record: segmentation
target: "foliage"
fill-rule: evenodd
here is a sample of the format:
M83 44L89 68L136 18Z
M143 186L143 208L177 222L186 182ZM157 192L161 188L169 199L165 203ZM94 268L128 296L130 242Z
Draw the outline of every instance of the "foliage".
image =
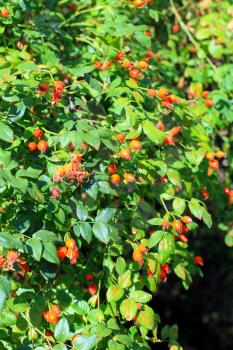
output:
M231 213L225 214L233 200L230 184L230 130L232 119L232 65L227 55L233 50L229 30L232 9L226 0L218 8L210 1L206 10L202 1L187 10L189 2L143 1L84 0L80 1L11 1L6 4L1 0L0 92L1 96L0 147L0 211L1 221L0 244L0 267L2 271L0 285L0 343L3 349L77 349L81 350L102 349L151 349L157 342L166 341L171 350L182 349L178 341L177 326L163 325L151 301L172 272L187 290L195 276L202 276L203 259L189 247L191 241L197 239L200 225L206 224L206 232L212 225L210 211L218 215L220 225L227 233L226 244L232 246ZM219 18L214 35L212 25L215 18Z

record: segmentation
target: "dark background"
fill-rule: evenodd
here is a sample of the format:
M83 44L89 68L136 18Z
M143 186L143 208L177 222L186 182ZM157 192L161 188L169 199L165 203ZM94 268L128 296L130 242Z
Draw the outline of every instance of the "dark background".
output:
M200 240L196 240L192 248L200 255L204 256L205 265L203 269L204 278L195 278L189 290L185 291L175 277L170 276L167 282L161 288L158 294L155 298L153 308L161 315L162 323L167 325L177 324L179 329L179 341L185 350L227 350L233 349L233 249L229 248L224 245L224 234L218 230L212 231L207 234L204 231L200 236ZM157 344L153 347L157 350L167 350L168 346L165 344Z

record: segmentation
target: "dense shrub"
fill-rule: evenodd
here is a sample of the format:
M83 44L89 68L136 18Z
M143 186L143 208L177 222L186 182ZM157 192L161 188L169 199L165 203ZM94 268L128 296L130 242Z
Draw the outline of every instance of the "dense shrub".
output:
M138 349L152 349L156 343L167 342L170 349L180 349L177 326L165 325L156 310L156 294L172 273L187 290L195 276L202 276L203 259L198 250L190 248L192 242L199 239L200 228L209 236L212 223L210 212L214 215L214 221L226 234L226 244L232 246L231 216L230 205L233 201L230 174L232 163L230 156L232 112L232 65L228 57L232 49L229 32L232 9L224 0L217 8L213 2L202 1L187 8L190 2L142 1L85 0L81 1L13 1L1 2L0 91L1 95L0 148L0 211L1 221L0 244L1 253L0 260L1 275L0 288L0 342L2 349L107 349L111 350ZM219 18L213 35L213 18Z

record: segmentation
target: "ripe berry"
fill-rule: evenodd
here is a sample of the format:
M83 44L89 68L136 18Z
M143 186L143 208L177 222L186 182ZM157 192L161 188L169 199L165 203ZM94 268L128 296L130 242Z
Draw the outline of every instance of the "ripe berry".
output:
M129 149L125 148L123 148L119 153L119 157L125 160L130 160L131 158L131 154Z
M162 265L161 269L167 273L165 274L170 274L171 272L170 266L166 263L163 265Z
M53 304L50 309L50 311L55 312L56 315L59 316L61 315L61 311L59 306L54 304Z
M146 52L145 56L148 58L151 58L153 56L153 52L151 51L147 51L149 52Z
M149 232L149 234L150 236L155 233L155 229L151 229Z
M143 254L147 252L148 250L145 246L141 244L142 245L138 245L137 250L141 252Z
M179 32L180 31L180 27L179 24L174 24L172 28L172 32L175 33Z
M121 180L120 175L116 174L113 174L110 179L110 180L113 185L118 186L120 184Z
M210 168L215 170L219 169L219 161L215 159L211 159L210 161L209 159L209 166Z
M69 248L67 251L67 255L66 256L70 259L70 263L73 264L75 264L77 259L78 259L79 253L79 251L77 247L73 248Z
M192 223L192 219L188 216L184 216L181 218L183 223L189 224Z
M205 101L205 105L208 107L212 107L213 105L214 104L212 99L211 98L207 98Z
M59 323L58 322L58 317L56 313L52 311L48 311L44 313L44 317L48 323L55 324Z
M209 194L205 186L203 189L202 187L202 193L203 197L208 198L209 196Z
M137 151L141 150L142 148L140 141L139 141L135 139L136 140L132 140L130 143L130 145L129 145L132 150Z
M130 76L134 79L138 79L142 77L142 73L136 68L132 68L129 72Z
M170 133L174 136L178 136L176 135L180 134L181 130L182 130L180 126L175 126L177 127L173 127L170 131Z
M209 95L209 91L203 91L202 93L202 97L205 98Z
M164 282L166 282L167 278L167 274L166 271L162 270L161 269L160 275L160 279Z
M173 136L171 135L165 135L164 139L164 143L166 143L168 145L174 145L175 144L175 140Z
M178 220L174 220L176 221L173 221L172 225L174 230L176 230L178 232L182 232L182 222Z
M88 290L89 292L92 296L96 294L98 289L96 285L97 284L92 284L88 286Z
M114 165L109 165L108 168L108 173L113 174L117 171L117 167Z
M47 148L48 148L48 144L47 141L43 140L40 140L37 145L38 150L42 152L42 153L46 152Z
M161 225L162 225L162 230L166 230L169 229L170 225L169 221L165 220L164 220Z
M3 8L2 7L1 12L2 17L6 17L10 16L10 13L8 9L7 8Z
M58 248L57 253L57 254L60 259L64 259L66 257L67 253L67 248L65 246Z
M122 65L124 68L129 69L133 68L134 64L132 61L126 60L125 60Z
M137 67L140 69L147 69L149 66L149 64L144 60L140 61L139 60Z
M202 257L200 256L195 256L194 259L195 264L203 266L204 265L204 261Z
M168 90L166 88L162 87L157 91L158 96L161 98L165 98L168 94Z
M125 139L125 135L123 134L119 134L116 136L116 140L120 142L123 142Z
M41 138L43 135L43 131L41 129L37 128L38 129L35 129L33 133L34 137L39 138Z
M154 89L149 89L148 91L148 95L149 97L153 97L156 96L156 90Z
M179 235L179 239L184 242L187 243L188 241L188 237L186 236L182 233L180 234Z
M85 278L87 282L88 281L92 281L94 277L93 276L92 274L86 274Z
M76 246L76 241L74 239L70 238L68 238L65 243L66 247L69 249L74 249Z
M207 152L205 156L206 159L210 160L214 159L214 154L211 150L210 152Z
M28 150L31 152L35 151L37 149L37 145L36 142L30 142L28 145Z
M97 60L94 64L95 69L101 69L102 67L102 63L98 61Z
M230 193L230 189L226 187L223 189L224 193L228 195Z
M163 123L164 122L159 121L156 125L156 129L157 128L162 131L163 131L165 127Z
M133 251L132 259L136 262L140 262L143 261L143 256L142 252L141 252L137 249Z
M58 198L60 195L60 190L57 188L52 188L51 191L51 197L54 199Z
M225 158L226 156L226 154L222 151L220 150L216 152L215 156L219 159Z
M129 183L133 183L135 180L135 176L134 175L129 173L125 173L124 176L124 180Z
M137 8L139 8L143 6L144 4L144 0L134 0L134 6Z
M109 61L105 61L104 63L103 61L102 68L103 70L108 69L112 64L113 63Z
M53 87L54 85L54 90L57 90L55 91L59 93L63 92L65 86L64 82L60 81L55 81Z

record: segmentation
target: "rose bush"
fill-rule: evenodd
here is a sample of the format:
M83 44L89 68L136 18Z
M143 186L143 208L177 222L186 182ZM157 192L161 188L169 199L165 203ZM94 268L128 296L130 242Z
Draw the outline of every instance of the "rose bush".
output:
M0 91L1 95L0 148L0 213L1 217L0 256L1 279L0 284L0 342L3 349L78 349L82 350L97 349L121 350L128 349L152 349L155 344L165 340L171 349L181 349L176 325L164 325L152 303L161 284L166 282L170 274L176 275L186 289L190 287L193 277L202 275L203 258L190 248L190 242L198 238L198 227L204 225L210 229L212 220L205 202L209 197L228 196L231 202L230 176L226 174L226 185L220 182L219 175L227 164L230 139L224 133L219 143L217 136L230 125L230 100L223 88L230 83L224 72L232 67L227 64L220 67L222 55L213 54L213 47L209 50L215 61L204 55L206 44L200 53L185 47L185 39L179 40L180 35L190 35L173 2L133 1L116 2L112 0L84 1L50 1L32 2L11 0L7 5L1 0L1 16ZM168 46L160 28L167 28L170 40ZM219 212L224 213L229 206L224 197L224 206L219 206ZM205 81L205 71L212 72L219 65L218 75L209 74ZM195 65L201 65L200 76L196 77ZM229 116L226 123L221 118L226 112ZM209 95L203 91L213 90ZM222 192L223 185L229 189ZM229 20L223 17L223 23Z

